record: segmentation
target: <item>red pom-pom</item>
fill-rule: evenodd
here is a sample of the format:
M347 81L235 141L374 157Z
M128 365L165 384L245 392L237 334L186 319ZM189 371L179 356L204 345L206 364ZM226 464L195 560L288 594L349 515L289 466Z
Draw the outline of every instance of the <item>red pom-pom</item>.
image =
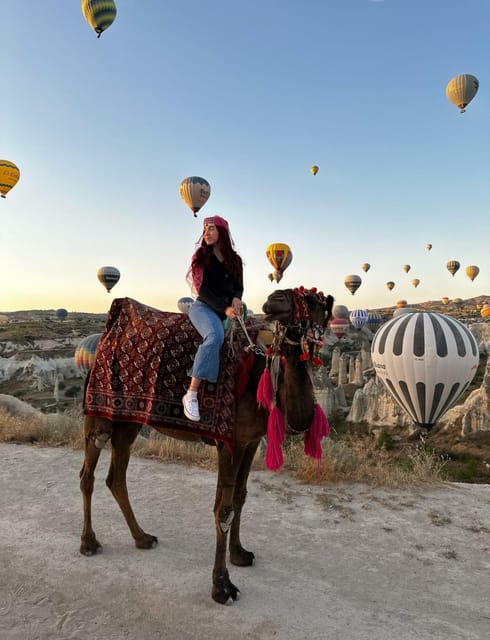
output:
M270 411L272 406L274 393L271 375L270 370L266 367L263 372L259 381L256 394L257 402L261 406L265 409Z
M319 357L315 356L312 359L312 364L316 366L322 366L323 364L323 362Z
M305 361L309 359L309 354L307 353L302 353L299 357L300 361Z
M278 408L274 407L270 413L267 428L267 446L265 458L265 463L267 468L273 471L275 471L281 468L283 464L283 459L282 446L285 435L285 428L284 417Z

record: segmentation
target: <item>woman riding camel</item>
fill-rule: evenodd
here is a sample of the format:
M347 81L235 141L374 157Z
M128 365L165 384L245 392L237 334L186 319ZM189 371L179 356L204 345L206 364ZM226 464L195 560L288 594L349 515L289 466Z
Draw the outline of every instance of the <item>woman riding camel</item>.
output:
M196 353L192 367L189 373L191 380L189 388L182 400L184 413L188 419L196 422L200 420L199 405L197 394L202 379L213 383L217 381L220 363L220 353L224 340L223 320L227 317L233 320L242 314L243 274L242 260L235 250L228 223L225 219L217 215L203 219L203 233L196 244L197 248L193 256L186 278L196 299L189 311L190 320L203 339Z

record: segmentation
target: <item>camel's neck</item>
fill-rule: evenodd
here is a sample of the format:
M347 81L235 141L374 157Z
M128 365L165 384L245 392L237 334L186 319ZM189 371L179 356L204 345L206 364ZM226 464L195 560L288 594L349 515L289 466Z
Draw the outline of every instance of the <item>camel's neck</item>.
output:
M287 358L283 375L283 379L278 391L278 401L279 407L284 415L286 423L293 431L300 432L305 432L310 426L313 418L314 406L314 394L313 387L306 363L300 361L296 358Z

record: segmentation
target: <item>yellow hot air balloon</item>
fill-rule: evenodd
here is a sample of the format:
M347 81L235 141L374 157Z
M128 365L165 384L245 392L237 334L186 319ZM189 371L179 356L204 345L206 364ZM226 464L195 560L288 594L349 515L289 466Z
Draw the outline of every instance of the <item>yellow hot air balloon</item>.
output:
M419 285L420 281L418 278L415 278L411 280L411 283L415 288Z
M318 172L319 171L319 167L316 165L314 165L310 168L310 172L314 175L316 175Z
M446 95L449 101L460 109L461 114L465 112L465 108L475 96L479 87L479 82L477 78L470 74L462 74L452 78L448 83L446 87Z
M274 271L268 275L269 279L278 283L282 278L285 270L291 262L293 256L289 245L282 243L271 243L266 250L266 256L270 263L274 269Z
M409 264L406 264L402 266L403 271L406 273L408 273L410 271L411 267Z
M20 176L20 172L17 166L13 162L6 160L0 160L0 194L2 198L6 198L7 193L15 186L18 181Z
M369 263L363 263L361 266L364 272L368 272L371 266Z
M473 281L478 275L480 270L478 266L474 265L470 265L465 268L465 272L468 277Z
M99 38L103 31L109 28L115 20L117 12L116 6L114 0L81 0L81 9L85 19L91 28L93 28Z
M395 283L392 281L388 281L386 284L386 286L390 291L395 287Z
M454 277L455 273L459 270L460 266L460 262L456 260L451 260L447 262L446 267L453 277Z
M357 290L361 286L362 281L359 275L351 274L344 277L344 284L349 291L350 291L353 296Z
M209 182L204 178L196 176L191 176L182 180L179 189L180 195L184 201L194 214L194 217L197 217L197 213L207 201L211 192L211 188Z

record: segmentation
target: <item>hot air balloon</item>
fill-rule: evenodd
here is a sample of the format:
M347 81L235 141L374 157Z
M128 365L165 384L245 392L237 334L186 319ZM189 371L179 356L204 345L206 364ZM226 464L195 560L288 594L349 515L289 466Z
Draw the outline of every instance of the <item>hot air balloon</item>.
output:
M371 266L369 263L363 263L361 266L361 267L364 272L368 272Z
M18 181L20 176L20 172L17 166L13 162L6 160L0 160L0 194L2 198L6 198L7 193L15 186Z
M392 281L388 281L386 284L386 286L390 291L395 287L395 283Z
M97 273L97 277L104 286L109 293L112 288L118 282L120 278L120 274L119 270L115 267L109 266L105 266L98 269Z
M1 314L0 317L0 326L3 326L8 324L9 323L9 319L7 315L3 314Z
M178 300L177 304L179 309L182 313L188 314L190 309L190 308L194 302L194 299L190 297L182 297Z
M484 304L481 309L480 312L481 317L485 319L490 318L490 305L488 304Z
M402 300L398 300L396 303L396 307L399 308L406 307L407 305L407 301L403 299Z
M451 317L433 312L414 312L393 318L377 332L371 346L371 353L373 365L377 374L400 407L406 411L417 425L429 430L437 421L456 401L472 380L479 364L479 351L477 342L468 329L460 322Z
M96 333L83 338L80 342L75 351L74 360L76 366L86 375L94 362L98 344L103 333Z
M460 266L460 262L456 260L451 260L447 262L446 267L453 277L454 277L455 273L459 270Z
M478 266L474 265L470 265L465 268L465 272L468 277L473 281L478 275L480 270Z
M348 318L349 316L349 311L347 306L339 304L333 306L332 313L333 318Z
M447 297L442 297L442 299L441 300L444 305L447 305L449 302L449 298Z
M290 247L284 243L271 243L266 250L266 256L270 263L274 269L273 273L268 275L269 279L278 283L282 279L284 271L291 263L293 256Z
M351 274L344 277L344 284L349 291L350 291L353 296L357 290L360 286L362 282L360 276Z
M432 244L428 243L426 244L426 248L429 252L432 248Z
M68 311L67 310L63 308L60 308L56 310L56 317L61 320L65 320L66 319L68 315Z
M330 321L330 329L335 336L340 340L345 334L350 324L349 320L345 318L335 318Z
M416 288L420 283L420 280L417 278L415 278L411 280L411 284Z
M192 176L184 179L180 184L179 191L181 197L194 214L194 217L197 217L197 212L202 208L209 198L211 191L210 183L204 178L196 176Z
M360 330L366 325L368 318L368 311L361 309L357 309L352 311L351 311L349 315L349 319L351 323L356 329Z
M93 28L99 38L103 31L109 28L115 20L117 12L116 6L114 0L81 0L81 9L85 19L91 28Z
M319 167L316 165L314 165L310 168L310 172L314 175L316 175L318 172L319 171Z
M404 264L402 267L402 270L406 273L408 273L410 271L411 267L412 266L408 264Z
M449 101L460 109L461 114L465 112L465 108L475 96L479 87L479 82L477 78L470 74L462 74L452 78L448 83L446 87L446 95Z
M384 320L382 316L379 312L375 311L369 311L368 314L367 326L372 332L376 332L381 325L383 324Z

